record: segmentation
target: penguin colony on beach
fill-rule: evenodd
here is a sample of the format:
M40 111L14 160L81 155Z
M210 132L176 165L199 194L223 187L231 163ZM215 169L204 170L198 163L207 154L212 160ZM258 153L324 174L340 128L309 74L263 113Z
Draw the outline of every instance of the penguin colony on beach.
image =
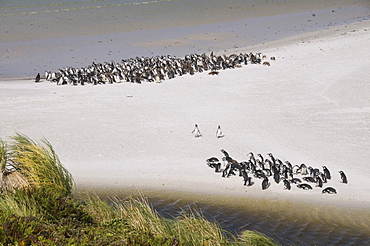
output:
M136 83L149 82L158 82L187 74L193 75L197 72L209 71L210 76L219 74L216 70L236 68L249 63L254 64L261 64L261 60L265 58L261 53L251 53L224 55L214 55L213 51L209 56L204 53L187 55L183 58L179 58L170 56L139 57L121 60L121 63L109 62L93 64L86 67L80 68L67 67L56 72L45 71L45 80L54 82L58 85L78 85L91 84L95 85L100 84L108 84L126 82ZM40 76L38 75L34 82L40 82Z
M283 162L279 159L274 157L273 154L269 153L267 159L260 154L255 155L251 152L247 155L249 159L246 161L239 162L232 158L230 156L224 149L220 149L224 156L221 161L216 157L212 157L206 160L207 165L212 168L214 168L216 173L222 173L222 178L228 178L235 175L242 177L244 186L252 186L254 183L252 179L253 178L261 181L262 190L268 189L272 183L278 184L282 182L285 190L291 190L293 185L302 190L312 190L314 186L322 189L322 193L333 194L337 193L336 189L332 187L323 187L332 177L329 170L325 165L321 169L309 166L303 163L299 165L293 165L288 161ZM348 183L346 175L343 171L339 171L341 182L345 184ZM298 174L299 175L304 177L297 178Z

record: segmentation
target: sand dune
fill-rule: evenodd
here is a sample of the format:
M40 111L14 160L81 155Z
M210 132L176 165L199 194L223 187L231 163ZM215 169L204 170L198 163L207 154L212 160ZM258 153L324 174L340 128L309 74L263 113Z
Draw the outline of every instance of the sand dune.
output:
M161 83L119 84L96 86L57 86L48 82L36 83L24 80L0 81L0 136L4 139L16 132L23 133L34 139L46 138L51 142L63 163L73 174L78 187L101 187L127 189L134 187L145 190L168 191L183 191L197 193L311 202L349 206L368 206L370 201L369 175L370 143L369 61L368 56L370 33L370 21L362 22L298 36L263 45L234 50L240 52L260 51L268 56L275 56L277 61L270 61L271 66L249 65L242 68L221 71L218 76L210 76L206 73L185 76ZM250 151L264 155L270 152L283 161L288 160L293 164L305 163L314 167L326 166L331 170L333 178L327 185L337 188L338 195L322 195L319 187L310 191L303 191L295 187L290 191L283 190L283 184L272 184L269 189L261 191L261 180L255 179L255 186L245 188L240 177L223 178L206 165L205 160L211 156L222 157L221 148L227 150L232 157L239 161L246 160ZM203 136L197 139L190 133L198 123ZM341 184L338 170L343 170L347 175L349 184ZM215 135L218 124L222 127L225 137L217 139Z

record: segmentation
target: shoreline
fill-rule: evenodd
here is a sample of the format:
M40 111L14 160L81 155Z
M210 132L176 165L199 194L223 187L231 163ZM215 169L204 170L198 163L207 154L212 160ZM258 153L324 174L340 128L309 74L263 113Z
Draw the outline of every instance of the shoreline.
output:
M350 166L346 165L357 155L357 163L366 160L369 154L365 145L369 139L366 114L369 110L369 100L358 92L366 93L366 84L356 85L363 78L367 78L366 70L360 69L369 63L361 51L356 51L353 47L363 46L370 34L370 20L337 28L304 35L305 41L296 42L300 37L291 38L291 42L284 40L269 44L261 51L269 55L276 55L277 61L270 67L248 65L240 69L222 71L218 77L210 77L205 73L175 78L158 85L148 83L140 85L130 84L76 87L64 86L58 87L51 83L31 84L27 81L0 83L2 107L0 113L8 116L2 123L1 132L3 139L14 131L23 133L35 139L45 137L51 142L62 161L74 176L77 186L106 187L130 190L130 185L149 192L148 186L163 191L197 192L202 194L243 197L247 194L256 199L290 200L292 196L299 202L336 206L344 208L365 208L370 202L367 196L370 190L362 185L367 182L366 162ZM314 166L327 165L335 177L334 184L339 194L331 196L322 195L320 191L282 191L281 185L272 187L262 193L259 182L249 188L244 188L239 177L223 179L205 164L205 160L212 156L221 157L220 148L224 148L240 162L249 151L264 153L272 152L284 160L290 160L295 164L306 162ZM218 140L205 137L213 134L213 125L222 124L226 137ZM190 132L195 121L200 125L205 136L200 139L194 139ZM339 176L333 171L342 169L348 174L349 185L339 184ZM297 92L309 91L298 99L288 91ZM249 108L236 110L235 106L246 103ZM229 80L233 87L225 85L224 80ZM351 59L351 66L342 59ZM345 98L353 93L358 96L351 98ZM275 104L284 98L282 106ZM318 54L324 56L323 60L317 59ZM271 90L270 86L278 86L276 90ZM215 92L219 97L211 99ZM251 114L256 122L249 120ZM83 101L90 101L91 105L87 105ZM249 81L259 81L255 85ZM332 87L336 82L340 87ZM100 101L93 104L92 99ZM91 127L90 121L97 125ZM352 84L345 84L350 79ZM262 96L270 93L269 97ZM103 129L104 133L97 134Z

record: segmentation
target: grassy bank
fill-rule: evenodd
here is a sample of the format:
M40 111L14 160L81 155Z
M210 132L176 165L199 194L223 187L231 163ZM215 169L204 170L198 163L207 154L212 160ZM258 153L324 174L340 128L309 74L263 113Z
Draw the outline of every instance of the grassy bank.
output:
M5 143L0 138L0 165L1 169L0 200L0 244L7 245L279 245L259 232L245 231L238 236L231 236L216 223L208 221L196 211L184 214L172 219L166 219L153 210L148 201L144 198L135 199L129 198L123 200L113 197L108 201L104 201L96 195L86 194L83 199L76 199L73 192L74 184L72 176L62 164L48 141L44 140L39 143L33 141L24 135L16 134L10 143Z

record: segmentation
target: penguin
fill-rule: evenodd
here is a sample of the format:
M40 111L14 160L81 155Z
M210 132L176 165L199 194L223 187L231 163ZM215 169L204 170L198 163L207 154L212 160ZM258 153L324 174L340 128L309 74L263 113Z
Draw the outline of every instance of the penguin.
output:
M302 183L302 181L298 178L294 178L290 180L291 183L298 184Z
M303 163L300 165L300 171L301 175L307 175L308 174L307 170L307 166Z
M255 183L253 182L251 177L248 177L248 180L246 184L247 186L251 186Z
M272 162L271 164L270 160L266 159L264 161L264 169L271 170Z
M222 132L220 125L218 125L218 127L216 131L216 138L220 138L224 137L224 136Z
M280 180L280 177L279 172L275 172L274 175L274 179L277 184L279 184Z
M254 156L253 152L249 152L247 156L249 157L249 161L255 165L256 165L256 160Z
M194 130L190 133L195 134L196 139L197 138L202 136L202 135L199 129L197 124L195 124L195 126Z
M294 165L292 168L292 172L295 174L298 174L300 170L300 169L298 165Z
M267 190L265 189L269 188L270 184L268 179L266 176L262 182L262 190Z
M259 153L257 155L259 159L260 162L263 163L265 161L263 156Z
M217 162L219 163L212 163L208 164L211 168L215 168L215 172L218 173L220 172L221 164L222 163Z
M206 160L207 161L207 165L212 168L215 168L215 172L218 172L216 173L220 172L221 163L219 162L218 158L214 157L212 157Z
M347 178L344 172L343 171L339 171L341 180L343 181L341 182L347 184L348 183Z
M229 163L225 166L227 167L223 170L222 175L222 177L228 177L228 173L230 168L230 164Z
M329 170L328 170L326 166L323 166L323 171L326 177L326 179L331 179L331 175Z
M335 188L331 187L326 187L326 188L322 190L322 194L326 193L331 194L337 194L337 190L336 192Z
M273 164L276 165L276 160L272 153L270 153L266 154L270 157Z
M219 150L226 156L224 157L228 157L226 158L230 157L228 153L223 149Z
M313 188L308 184L304 184L306 183L302 184L298 184L297 187L301 189L307 190L311 190Z
M266 178L266 177L265 173L261 170L255 170L254 175L256 178L262 179Z
M35 79L35 81L36 83L40 81L40 73L38 73Z
M309 177L303 177L302 179L307 182L314 183L317 181L312 177L308 176Z
M310 173L311 177L313 177L314 178L318 176L320 172L319 169L315 168L312 168Z
M208 162L219 162L219 159L216 157L212 157L206 160Z
M326 177L324 173L320 172L320 176L322 180L323 183L327 183L327 181Z
M243 170L241 173L242 173L242 175L244 182L244 186L250 186L251 182L251 178L249 177L248 176L247 172Z
M323 184L323 183L320 177L318 175L316 178L316 187L318 187L322 188Z
M284 188L285 189L290 190L291 188L290 182L286 179L283 180Z

